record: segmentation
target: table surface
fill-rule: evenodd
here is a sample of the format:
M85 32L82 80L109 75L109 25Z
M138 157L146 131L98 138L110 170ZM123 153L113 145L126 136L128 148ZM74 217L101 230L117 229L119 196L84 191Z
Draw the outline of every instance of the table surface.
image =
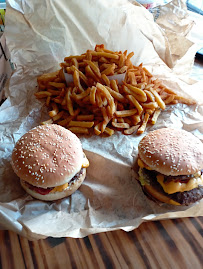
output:
M130 232L125 232L121 230L90 235L82 239L64 238L48 238L43 240L31 241L10 231L0 231L0 268L22 269L27 268L48 268L50 269L55 268L59 269L66 268L125 268L175 268L202 269L203 263L203 217L187 218L149 222L142 223L137 229Z

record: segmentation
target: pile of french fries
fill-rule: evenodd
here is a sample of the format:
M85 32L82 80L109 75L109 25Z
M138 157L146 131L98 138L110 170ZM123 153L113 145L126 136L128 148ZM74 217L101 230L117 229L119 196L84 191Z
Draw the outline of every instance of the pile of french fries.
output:
M103 45L96 45L95 50L87 50L83 55L70 56L65 58L58 71L41 75L37 80L38 84L38 92L34 93L37 99L45 99L45 103L49 110L50 119L41 123L46 124L55 123L65 127L77 134L89 134L94 132L96 135L105 134L110 136L114 134L115 130L122 131L125 135L136 134L140 134L145 131L147 124L155 124L161 111L165 109L166 105L176 104L180 102L190 105L195 104L191 100L181 97L171 90L164 86L160 80L154 78L152 74L141 64L137 67L132 64L131 59L134 53L120 52L115 52L107 50Z

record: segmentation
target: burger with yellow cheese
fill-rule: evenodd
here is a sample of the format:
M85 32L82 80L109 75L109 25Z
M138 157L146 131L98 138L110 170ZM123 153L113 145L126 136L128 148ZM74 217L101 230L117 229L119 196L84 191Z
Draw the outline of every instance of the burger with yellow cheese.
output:
M196 136L184 130L168 128L163 128L148 133L145 137L143 137L138 146L138 152L139 180L145 193L150 197L161 202L176 205L189 205L195 203L203 198L203 144Z
M86 176L86 169L90 164L83 151L81 143L78 137L70 131L56 124L48 124L36 127L32 129L18 140L13 150L11 163L14 171L20 179L20 182L25 191L35 198L42 200L51 201L63 198L70 195L80 187Z

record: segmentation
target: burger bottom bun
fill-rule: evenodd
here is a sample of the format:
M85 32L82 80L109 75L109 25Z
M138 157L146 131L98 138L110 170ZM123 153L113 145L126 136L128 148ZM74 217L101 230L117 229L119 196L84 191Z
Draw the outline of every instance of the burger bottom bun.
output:
M50 193L43 195L42 195L37 192L30 189L23 180L20 180L21 185L25 191L33 197L39 200L48 201L52 201L64 198L65 197L67 197L74 193L81 185L83 182L86 176L86 170L84 167L82 170L82 173L78 173L78 177L74 177L74 180L69 182L69 187L59 192Z

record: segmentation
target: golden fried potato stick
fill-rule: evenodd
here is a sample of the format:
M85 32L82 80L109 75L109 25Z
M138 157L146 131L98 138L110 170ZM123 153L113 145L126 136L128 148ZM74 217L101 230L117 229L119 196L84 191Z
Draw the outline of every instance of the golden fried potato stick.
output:
M149 119L150 115L147 113L145 113L144 118L144 119L141 126L138 128L137 133L140 134L141 134L145 131L147 123Z
M90 92L90 101L92 105L95 105L96 103L96 87L92 86L94 87L91 87Z
M158 103L156 102L150 102L148 103L142 103L142 107L144 107L146 109L152 109L152 110L157 108L158 107Z
M98 52L92 51L92 56L102 56L106 58L115 59L119 59L119 55L118 55L114 53L102 52Z
M128 95L133 95L137 101L142 102L146 102L147 100L147 96L142 96L137 94L133 91L124 85L123 87L123 91Z
M89 132L88 128L81 127L77 127L73 126L74 127L68 127L69 130L76 134L89 134Z
M52 117L52 118L54 122L62 118L62 117L64 113L63 109L62 111L61 111L56 115Z
M42 125L49 124L53 124L53 120L51 119L41 122Z
M107 135L112 136L113 135L115 131L112 129L108 127L106 127L104 131L104 133L109 134Z
M77 59L76 58L72 58L72 60L71 60L73 65L78 69L79 68L79 64Z
M100 135L101 133L101 129L100 131L102 123L103 122L100 122L94 126L94 131L96 135Z
M124 129L123 128L129 129L127 128L131 128L130 127L128 123L120 123L112 122L112 125L115 127L120 129L120 128Z
M93 81L100 82L100 80L93 71L89 65L88 64L85 68L86 75L91 77L95 80Z
M72 67L67 67L66 69L68 74L69 73L73 73L74 71L78 71L79 75L80 78L84 81L87 86L88 84L88 80L85 74L82 73L79 69L74 66L70 66Z
M110 111L109 111L111 116L113 116L113 113L114 115L116 109L113 97L111 95L106 87L100 83L97 83L96 86L99 91L106 97L110 106Z
M159 109L155 110L155 111L151 119L151 123L154 125L156 123L159 116L161 112L161 111L162 110Z
M68 117L62 120L57 122L57 124L61 125L62 126L66 127L71 120L72 120L74 116L68 116Z
M88 115L78 115L76 119L79 121L93 121L94 119L94 114L90 114Z
M97 65L93 62L88 60L84 60L84 62L88 64L88 65L92 70L95 74L97 76L99 77L97 78L101 78L101 75L100 70Z
M111 80L110 82L110 86L112 89L113 90L116 92L119 92L118 86L116 80ZM109 85L108 84L108 86L109 86Z
M102 74L104 74L108 76L109 75L113 75L114 73L114 72L116 66L114 62L113 64L109 65L106 69L102 71Z
M111 89L110 87L106 86L106 88L110 93L112 97L113 95L114 99L115 99L122 103L126 103L126 100L124 96L118 92Z
M53 118L55 116L59 113L59 109L57 104L53 102L51 103L52 109L52 110L48 112L49 116Z
M50 92L46 91L42 91L34 93L35 96L37 96L35 97L39 99L44 98L49 96L53 96L52 95Z
M76 121L72 120L70 121L68 126L73 127L71 126L79 127L83 127L90 128L94 126L94 122L86 121Z
M102 74L101 77L105 84L110 87L110 81L106 74Z
M125 82L124 81L124 85L137 95L139 95L145 98L146 98L146 93L141 89L137 87L130 84L128 84Z
M67 90L66 99L67 108L69 112L69 113L72 117L74 114L73 106L71 98L72 93L71 95L71 90L70 86Z
M79 72L76 70L74 70L73 75L73 81L75 86L78 87L78 88L80 92L84 92L84 90L80 83Z
M126 129L123 131L125 135L130 135L136 132L137 132L137 131L139 127L139 125L136 125L131 127L127 129Z
M136 114L137 113L137 109L133 109L129 110L117 111L115 113L117 117L128 117Z
M164 101L162 100L160 96L157 92L155 92L157 91L152 88L148 89L153 93L154 96L156 101L158 104L160 108L164 110L166 106L165 105Z
M76 100L80 100L84 98L88 95L89 95L90 91L90 88L87 88L87 90L82 92L79 94L77 94L73 92L72 94L72 98Z

